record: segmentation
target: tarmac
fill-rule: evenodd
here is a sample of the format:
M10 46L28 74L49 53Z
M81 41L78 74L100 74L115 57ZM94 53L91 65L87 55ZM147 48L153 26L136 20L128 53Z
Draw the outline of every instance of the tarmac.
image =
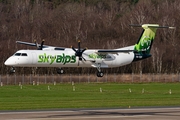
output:
M49 110L35 110L9 111L0 111L0 120L120 120L118 119L125 120L172 120L179 120L180 118L180 107L153 107L149 108L131 108L125 109L121 108L111 109L110 108L104 109L106 108L100 109L67 109Z

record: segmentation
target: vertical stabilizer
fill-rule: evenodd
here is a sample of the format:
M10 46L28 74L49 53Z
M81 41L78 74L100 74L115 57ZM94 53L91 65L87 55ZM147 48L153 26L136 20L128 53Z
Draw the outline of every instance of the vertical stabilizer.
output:
M135 43L134 50L135 51L134 54L135 54L134 61L141 60L146 58L151 57L150 51L155 37L157 28L164 28L175 29L175 27L164 26L160 26L157 24L144 24L142 25L132 25L130 26L138 27L142 27L143 29L143 31L139 38L138 42L137 43L136 45Z
M158 24L145 24L141 26L143 29L143 31L137 43L138 44L135 44L134 48L135 52L135 56L134 61L141 60L146 58L151 57L150 51L155 37L156 31L159 26Z
M155 37L156 31L159 26L158 24L146 24L142 25L143 30L144 28L143 32L138 41L137 44L135 44L134 50L141 54L150 54L151 47Z

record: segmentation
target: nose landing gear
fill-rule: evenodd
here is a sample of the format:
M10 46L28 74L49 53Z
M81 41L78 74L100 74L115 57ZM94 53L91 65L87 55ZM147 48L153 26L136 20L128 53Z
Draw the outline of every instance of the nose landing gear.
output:
M13 67L12 66L10 70L10 74L16 73L15 72L15 68Z

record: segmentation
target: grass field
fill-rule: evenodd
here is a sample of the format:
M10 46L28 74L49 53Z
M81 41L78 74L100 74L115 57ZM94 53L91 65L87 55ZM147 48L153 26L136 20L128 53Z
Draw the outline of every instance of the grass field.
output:
M108 83L79 83L74 85L74 88L71 84L65 83L67 84L60 84L54 85L48 84L38 85L23 85L25 86L12 85L4 86L0 87L0 110L11 110L34 109L45 109L68 108L107 108L105 107L112 108L117 108L121 107L126 108L130 107L149 106L180 106L180 83L164 83L132 84Z

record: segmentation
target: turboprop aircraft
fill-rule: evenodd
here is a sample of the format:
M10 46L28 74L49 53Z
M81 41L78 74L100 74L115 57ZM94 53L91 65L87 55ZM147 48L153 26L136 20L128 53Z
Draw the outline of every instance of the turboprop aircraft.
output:
M142 60L151 57L150 51L154 40L157 28L167 28L174 29L174 27L162 26L157 25L159 24L145 24L141 25L132 25L130 26L138 27L142 27L143 31L139 38L138 42L134 45L129 46L121 48L113 49L90 49L84 48L83 50L80 46L80 41L78 41L78 48L70 47L72 48L57 47L45 45L43 40L41 44L36 43L38 42L33 43L18 41L16 41L16 43L28 45L33 46L37 46L38 50L20 50L18 51L12 56L7 59L4 64L8 66L12 66L11 72L15 72L15 67L57 67L57 73L61 74L62 73L64 72L62 68L67 67L92 67L97 69L97 77L103 77L103 73L101 69L104 68L110 68L123 66L131 63L135 61Z

